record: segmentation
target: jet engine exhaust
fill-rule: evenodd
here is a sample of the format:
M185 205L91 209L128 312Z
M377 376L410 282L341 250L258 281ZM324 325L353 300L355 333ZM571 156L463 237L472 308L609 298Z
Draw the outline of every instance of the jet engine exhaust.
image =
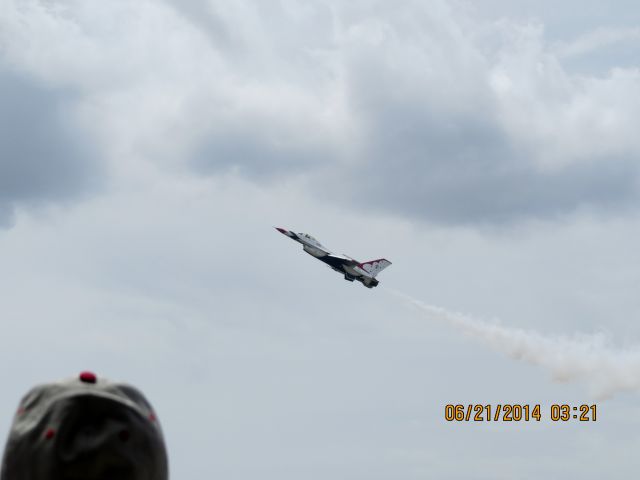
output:
M417 309L431 320L446 322L468 336L480 341L495 351L505 354L511 358L542 367L550 372L554 381L561 382L579 381L585 383L593 396L598 399L604 399L625 391L640 391L640 348L615 349L609 338L604 333L584 334L575 334L571 336L546 336L534 331L507 327L494 322L489 322L427 304L397 291L386 290L397 298Z

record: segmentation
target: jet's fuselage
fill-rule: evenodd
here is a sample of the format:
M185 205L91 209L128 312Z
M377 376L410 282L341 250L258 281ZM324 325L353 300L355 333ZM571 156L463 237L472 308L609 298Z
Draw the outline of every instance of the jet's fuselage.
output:
M392 263L387 260L382 259L361 263L354 259L345 255L338 255L334 254L325 247L311 235L303 233L296 233L283 228L275 227L278 231L292 239L303 245L303 250L307 253L323 262L336 271L343 274L345 279L349 281L357 280L367 287L372 288L378 285L378 281L374 278L380 271Z

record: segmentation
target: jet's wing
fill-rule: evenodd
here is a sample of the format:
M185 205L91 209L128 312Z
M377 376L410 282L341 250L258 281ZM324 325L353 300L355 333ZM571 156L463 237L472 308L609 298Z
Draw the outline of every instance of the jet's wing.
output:
M318 258L330 266L334 268L339 269L344 266L349 266L354 267L360 264L355 260L344 256L332 254L328 254L328 255Z

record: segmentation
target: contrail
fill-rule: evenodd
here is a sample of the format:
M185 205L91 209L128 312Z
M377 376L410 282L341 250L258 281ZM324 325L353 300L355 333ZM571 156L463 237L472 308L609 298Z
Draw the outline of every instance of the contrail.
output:
M640 349L614 349L606 335L601 333L551 337L542 335L533 331L507 327L429 305L400 292L389 290L395 296L417 308L429 318L449 323L467 335L478 339L493 349L508 355L509 357L543 367L551 373L554 380L559 382L582 381L586 383L591 394L596 398L603 399L624 391L640 391Z

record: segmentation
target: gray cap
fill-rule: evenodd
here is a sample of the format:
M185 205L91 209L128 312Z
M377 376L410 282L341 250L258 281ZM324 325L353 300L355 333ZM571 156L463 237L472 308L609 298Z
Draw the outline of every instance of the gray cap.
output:
M92 372L82 372L77 378L35 387L24 396L16 413L5 449L0 476L0 480L168 480L168 462L160 426L151 406L140 391L131 386L98 379Z

